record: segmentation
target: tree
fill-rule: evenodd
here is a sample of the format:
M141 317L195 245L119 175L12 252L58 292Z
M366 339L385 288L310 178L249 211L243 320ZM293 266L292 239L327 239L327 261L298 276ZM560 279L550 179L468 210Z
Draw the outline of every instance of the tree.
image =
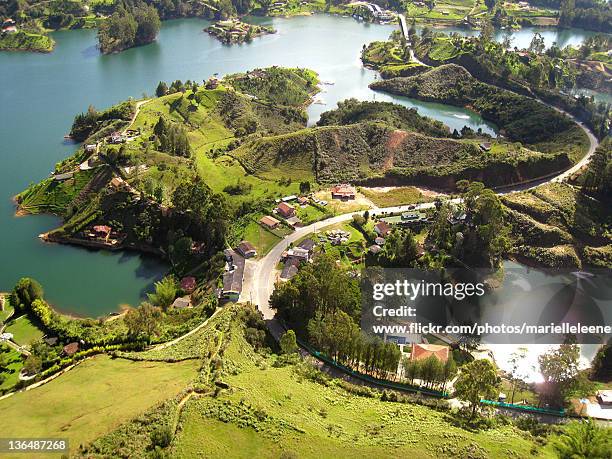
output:
M353 222L356 226L361 227L366 223L366 219L360 214L352 214Z
M439 381L441 381L444 368L442 363L435 355L431 355L425 359L421 362L420 369L420 379L424 382L427 387L431 387Z
M493 11L497 5L499 0L485 0L485 4L487 8L491 11Z
M529 51L537 54L541 54L545 50L545 46L544 39L541 34L536 32L533 37L530 44L529 48Z
M173 434L171 429L168 425L164 425L157 428L150 434L151 442L154 446L158 446L162 448L166 448L172 442Z
M196 181L187 181L180 184L175 190L172 197L172 201L177 211L187 217L192 224L185 228L195 240L204 241L211 255L224 246L227 223L229 219L229 211L227 202L223 194L214 194L209 186L196 177Z
M33 375L41 371L42 367L42 363L41 359L37 356L32 354L32 355L28 356L24 364L24 371L29 375Z
M410 384L414 383L414 379L419 379L421 374L420 369L420 360L413 360L406 356L403 360L402 365L404 369L404 375L407 380L410 380Z
M10 363L8 355L12 349L6 344L2 343L0 346L0 385L7 379L5 373L10 372L9 365Z
M162 81L160 81L156 89L156 96L159 97L164 96L164 95L168 94L168 87L166 83Z
M310 181L304 181L299 183L299 188L301 194L306 194L310 192L311 190L311 185Z
M591 420L573 421L566 425L562 434L557 438L553 440L553 446L561 459L578 459L582 458L597 459L603 459L610 458L612 453L612 439L607 428L598 426Z
M21 278L17 283L14 288L10 298L10 302L14 306L16 310L20 310L24 312L28 311L35 300L43 298L44 292L42 287L36 280L29 278Z
M185 128L175 123L166 121L164 117L161 115L154 127L154 133L157 137L159 141L159 145L160 151L177 156L189 157L191 153L191 149Z
M160 29L161 23L158 13L154 6L143 4L141 6L134 8L133 13L134 18L137 24L135 39L134 45L146 44L155 40Z
M464 224L461 229L464 239L461 247L456 247L455 256L469 263L479 266L494 267L498 265L502 258L503 254L507 252L510 246L509 233L509 228L504 219L504 210L500 199L492 190L485 188L481 182L475 182L459 181L456 186L463 191L462 195L469 225ZM448 237L448 232L443 236Z
M612 380L612 339L610 339L607 344L603 345L598 351L593 360L591 366L591 377L595 380L607 381Z
M280 316L297 327L298 332L305 331L308 322L318 314L322 316L338 311L343 311L353 318L357 318L360 310L361 302L361 294L359 288L359 282L355 279L344 269L336 264L335 259L328 255L322 255L315 258L313 263L309 263L302 267L296 275L290 281L278 285L274 291L270 300L272 307L277 310Z
M151 337L158 334L159 324L162 314L161 310L147 302L143 302L138 308L129 310L124 319L126 325L130 336L137 339L142 338L150 342Z
M566 398L576 386L579 369L580 348L577 344L569 343L565 343L547 353L539 356L538 360L541 374L544 378L544 388L541 394L543 400L555 406L563 406Z
M418 247L413 232L408 230L395 229L390 235L385 242L384 249L381 255L390 266L405 267L410 266L418 256Z
M100 50L104 53L118 52L131 47L148 43L154 41L160 29L161 24L157 10L153 6L142 3L141 5L127 9L123 4L106 20L101 23L98 32L98 37Z
M454 378L457 372L457 365L453 357L452 353L449 354L448 358L444 365L442 372L443 382L443 390L445 390L447 382L448 382Z
M521 365L526 357L527 353L527 348L521 347L511 355L509 361L511 365L510 378L512 385L512 389L511 402L509 403L514 403L515 392L517 385L519 385L522 380Z
M160 307L165 310L169 307L176 298L178 291L178 284L174 276L165 276L162 280L155 283L155 292L148 294L149 301L154 305Z
M283 354L289 355L297 352L298 348L296 340L296 336L294 331L290 329L280 337L280 346Z
M136 38L136 33L138 25L132 14L131 15L122 5L111 17L101 23L98 30L98 37L100 50L104 53L108 53L120 51L128 48L134 46Z
M493 365L490 361L483 359L476 360L463 366L455 385L455 395L459 398L468 402L471 408L470 421L474 418L477 409L482 399L489 399L496 396L498 387L500 381Z
M169 253L171 262L176 266L179 266L184 263L188 262L191 258L192 254L191 250L193 242L192 238L187 236L183 236L178 238L169 248Z
M492 41L494 33L494 28L490 21L484 18L482 21L480 37L480 44L481 46Z

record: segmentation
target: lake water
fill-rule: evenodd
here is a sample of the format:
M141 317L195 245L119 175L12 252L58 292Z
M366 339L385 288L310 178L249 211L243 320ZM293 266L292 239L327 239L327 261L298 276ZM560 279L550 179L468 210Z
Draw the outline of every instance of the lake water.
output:
M43 216L15 218L10 198L28 185L47 176L57 162L71 154L77 146L63 142L75 114L86 110L89 104L103 108L130 97L139 98L145 93L152 94L158 82L179 79L201 81L216 73L223 74L274 65L309 67L319 72L321 79L334 84L323 85L320 101L309 108L310 124L314 123L323 111L335 108L337 101L352 97L367 100L387 100L418 108L420 113L440 120L453 129L467 125L494 134L494 127L474 113L457 108L394 97L370 91L367 85L376 79L376 72L362 68L359 57L362 46L372 41L386 39L395 27L358 23L352 19L320 15L288 19L259 19L276 27L277 34L256 39L250 44L227 47L203 32L208 21L193 19L164 22L158 42L115 55L103 56L96 50L95 30L65 31L54 33L58 45L52 54L0 53L0 139L0 291L9 290L21 276L32 276L43 284L48 300L60 310L82 315L97 316L116 310L122 304L136 305L167 267L155 259L134 254L90 251L74 247L42 243L36 236L56 226L58 222L55 217ZM567 37L561 32L553 39L568 43L582 40L587 32L572 32ZM530 40L530 31L517 32L517 41Z

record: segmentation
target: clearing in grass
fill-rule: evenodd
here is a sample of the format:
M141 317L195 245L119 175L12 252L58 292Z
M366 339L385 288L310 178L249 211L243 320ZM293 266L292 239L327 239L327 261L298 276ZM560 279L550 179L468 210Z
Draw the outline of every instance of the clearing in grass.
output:
M84 362L69 372L42 386L29 391L18 393L0 402L0 407L6 419L19 420L5 425L4 436L21 438L32 437L47 437L68 438L73 452L82 444L90 441L110 431L159 402L175 395L182 390L195 375L199 365L198 360L171 364L158 362L134 362L126 360L114 360L107 356L97 356Z

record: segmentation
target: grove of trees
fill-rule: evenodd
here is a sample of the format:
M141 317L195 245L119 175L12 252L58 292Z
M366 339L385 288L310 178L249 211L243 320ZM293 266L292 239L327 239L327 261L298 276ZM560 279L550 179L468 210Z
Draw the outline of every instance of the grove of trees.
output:
M164 117L160 116L159 120L154 127L154 132L159 142L160 151L176 156L189 157L191 153L191 148L188 139L186 129L177 123L166 121Z
M99 48L104 53L118 52L131 47L150 43L155 40L160 29L161 23L157 10L152 6L144 3L140 3L128 9L128 8L122 5L105 21L101 23L98 32Z

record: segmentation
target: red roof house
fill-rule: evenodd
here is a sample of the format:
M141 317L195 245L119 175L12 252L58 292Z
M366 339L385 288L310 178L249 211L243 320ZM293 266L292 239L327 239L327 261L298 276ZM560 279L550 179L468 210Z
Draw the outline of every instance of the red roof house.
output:
M386 237L391 231L391 226L387 223L383 221L379 221L374 227L374 231L381 237Z
M63 353L68 356L72 356L73 355L79 351L80 346L78 342L73 342L63 347Z
M449 349L447 346L430 344L420 344L412 343L411 361L419 360L423 360L428 358L433 355L441 361L446 362L449 356Z
M285 218L290 218L294 216L295 216L295 208L291 205L284 202L281 202L276 209L279 215L280 215Z
M356 193L355 188L347 184L340 184L331 188L332 199L350 200L355 199Z
M280 221L270 216L265 216L260 219L260 223L268 228L273 229L278 227L280 223Z
M100 237L107 238L110 234L112 230L112 228L106 225L97 225L93 227L94 234L95 233Z
M194 291L197 285L197 281L196 281L195 277L189 276L182 279L181 278L180 284L180 288L184 291L188 293L190 293Z

